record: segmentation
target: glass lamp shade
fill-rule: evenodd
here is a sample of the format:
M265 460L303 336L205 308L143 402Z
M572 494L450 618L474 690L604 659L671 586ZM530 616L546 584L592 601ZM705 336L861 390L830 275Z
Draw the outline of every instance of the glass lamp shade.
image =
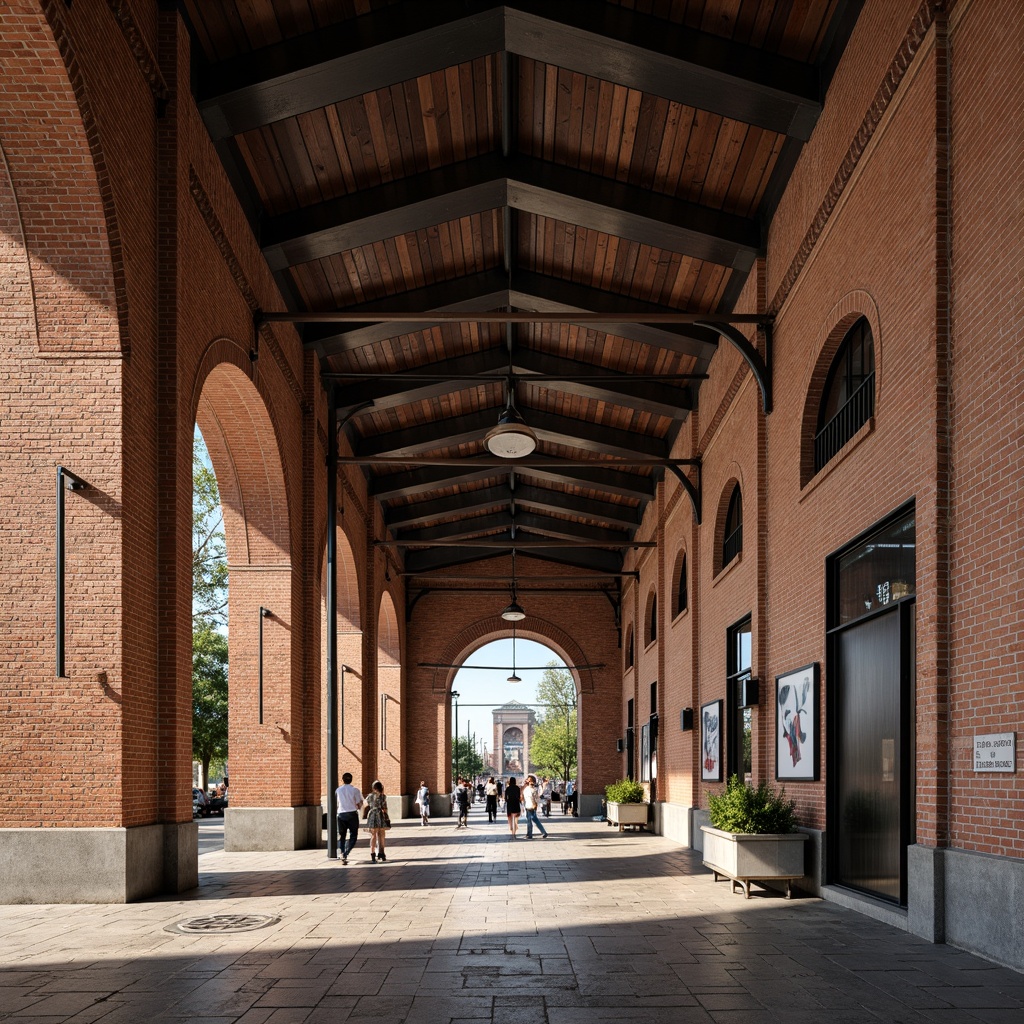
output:
M521 458L532 453L537 447L537 438L534 432L522 419L515 408L510 404L502 414L497 424L485 436L485 445L489 452L498 457L512 459Z

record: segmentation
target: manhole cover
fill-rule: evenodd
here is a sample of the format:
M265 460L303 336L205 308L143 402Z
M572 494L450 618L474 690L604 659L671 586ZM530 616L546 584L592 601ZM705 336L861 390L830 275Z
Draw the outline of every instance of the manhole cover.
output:
M203 916L179 922L169 926L166 930L187 934L220 933L234 933L251 931L263 928L279 922L280 918L276 916L253 914L221 914Z

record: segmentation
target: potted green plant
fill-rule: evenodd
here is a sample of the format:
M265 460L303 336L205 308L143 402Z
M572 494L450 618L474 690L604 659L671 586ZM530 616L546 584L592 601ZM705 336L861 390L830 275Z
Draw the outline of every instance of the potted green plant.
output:
M738 882L748 899L750 881L767 882L786 882L786 897L790 898L792 881L804 875L804 845L808 835L795 831L795 811L793 801L786 798L784 789L776 790L764 780L755 786L742 781L735 775L730 778L725 793L708 797L711 826L702 826L704 837L703 863L714 871L715 881L721 876L731 879L733 892Z
M648 807L645 789L641 783L630 779L620 779L605 787L606 815L610 824L617 825L620 832L628 825L645 826L648 821Z

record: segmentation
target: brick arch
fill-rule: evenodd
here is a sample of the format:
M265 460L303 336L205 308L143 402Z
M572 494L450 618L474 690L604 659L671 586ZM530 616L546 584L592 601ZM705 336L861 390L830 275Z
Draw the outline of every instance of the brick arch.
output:
M645 603L644 620L644 646L646 647L658 639L657 626L657 604L658 598L657 587L652 585L649 591Z
M18 234L23 243L30 269L38 349L50 353L117 353L128 349L127 293L111 184L85 81L63 25L63 6L50 0L42 5L18 5L4 13L4 34L24 41L22 46L8 48L5 75L11 81L33 82L40 98L36 103L6 104L0 107L0 141L4 171L17 202Z
M443 650L440 663L457 666L481 646L492 641L512 637L512 626L498 615L481 619L469 625L453 638ZM568 665L583 665L588 663L586 654L568 633L547 620L531 615L522 623L516 625L515 638L533 640L551 647ZM433 675L432 689L435 693L450 691L457 669L435 669ZM595 687L592 670L571 670L579 695L594 692Z
M381 596L378 610L377 633L376 696L376 758L377 768L376 775L384 785L386 794L402 793L405 737L405 708L401 648L400 624L393 597L389 591L384 591Z
M687 550L685 544L680 546L674 561L671 579L671 618L676 618L688 607L689 599L688 575L690 568L687 564ZM685 603L680 602L680 591L685 584L687 599Z
M221 339L207 350L197 382L202 387L195 405L195 420L205 439L220 490L229 563L236 565L288 564L292 561L287 493L282 464L268 402L248 375L242 348L227 339Z
M849 330L862 316L869 322L873 338L875 369L875 404L877 409L881 399L882 371L882 350L879 311L873 296L865 290L851 290L836 303L825 318L816 344L818 355L802 385L805 396L800 435L800 481L802 488L814 477L814 438L826 379L844 338Z

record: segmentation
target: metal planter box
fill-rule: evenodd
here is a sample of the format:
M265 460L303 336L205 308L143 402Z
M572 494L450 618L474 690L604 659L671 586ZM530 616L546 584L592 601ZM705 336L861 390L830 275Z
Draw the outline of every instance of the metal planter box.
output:
M701 826L704 837L703 864L713 870L716 883L720 876L730 879L733 892L737 882L742 886L745 898L749 898L750 881L785 881L786 899L791 898L791 883L804 875L804 845L808 837L805 833L777 834L740 834L727 832L708 826Z
M626 825L645 827L648 822L648 803L623 803L607 802L607 817L610 822L617 825L620 833Z

